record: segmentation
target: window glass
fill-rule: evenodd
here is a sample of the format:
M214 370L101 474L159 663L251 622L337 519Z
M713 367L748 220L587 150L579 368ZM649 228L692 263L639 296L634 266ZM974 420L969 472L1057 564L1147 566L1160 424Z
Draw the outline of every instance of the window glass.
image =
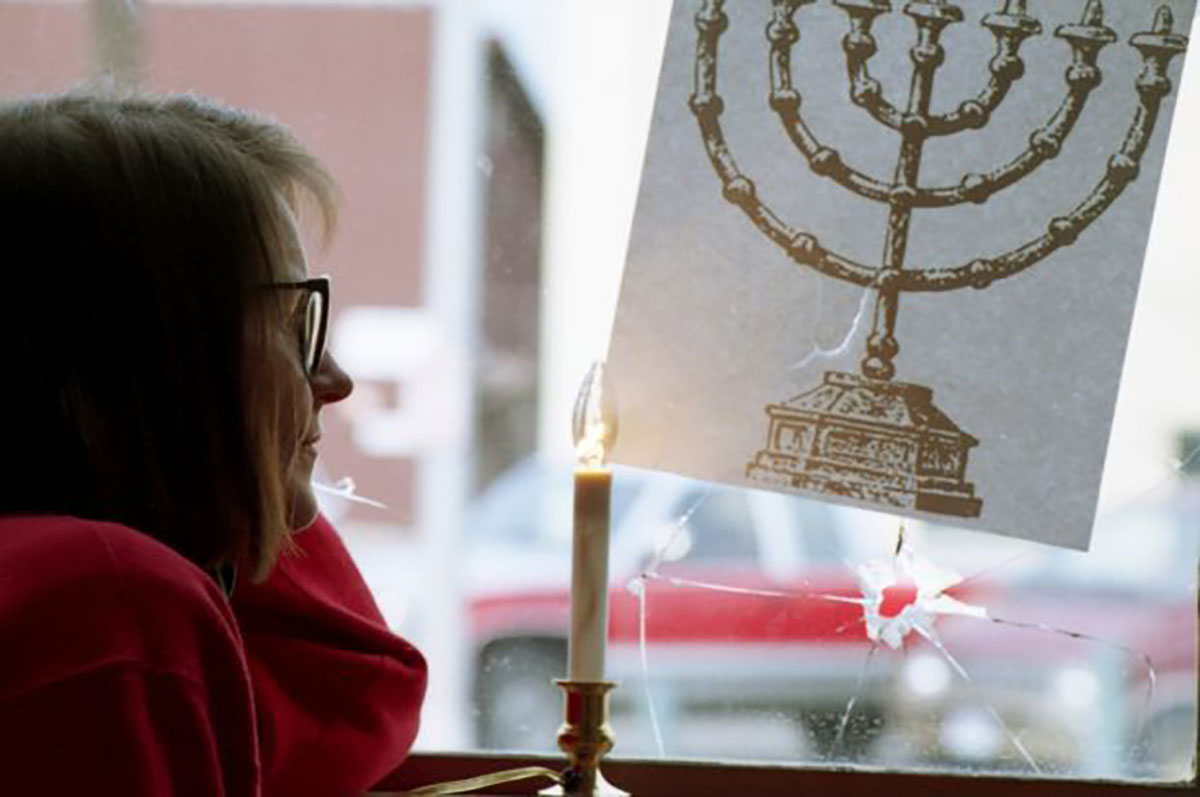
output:
M495 480L471 503L465 531L471 545L499 545L550 549L569 552L571 540L572 473L570 468L531 458L511 467ZM631 506L638 497L642 483L641 478L618 478L613 487L610 505L610 516L613 526L620 529Z
M669 0L622 0L601 4L547 0L383 2L193 0L42 2L0 1L0 92L7 95L66 88L99 75L157 91L197 91L286 121L337 176L344 196L341 229L329 249L312 242L312 270L333 275L331 349L357 381L354 396L327 411L318 477L327 487L323 508L345 538L389 623L428 653L432 674L418 747L428 750L553 750L563 704L551 680L565 675L569 595L572 467L571 408L582 377L605 346L618 288L668 11ZM613 696L614 755L679 757L1127 780L1177 780L1188 775L1196 745L1196 599L1200 375L1188 342L1200 339L1200 249L1191 212L1200 112L1193 58L1184 78L1114 426L1092 551L1073 552L913 521L855 509L616 467L612 518L609 676L621 684ZM973 20L997 3L961 0Z
M682 517L690 511L690 516L680 532L681 540L673 543L679 550L670 551L674 558L687 558L692 562L755 562L759 553L751 510L745 493L718 489L710 494L688 493L681 497L671 512L672 517Z

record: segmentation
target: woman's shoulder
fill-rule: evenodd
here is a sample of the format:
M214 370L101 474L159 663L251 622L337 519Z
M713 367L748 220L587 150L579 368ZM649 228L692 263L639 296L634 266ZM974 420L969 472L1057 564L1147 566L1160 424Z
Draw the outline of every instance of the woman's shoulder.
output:
M5 793L75 793L99 782L106 794L258 794L258 762L251 688L237 628L222 595L201 570L152 538L119 524L65 517L0 517L0 681L0 777Z
M49 678L98 666L129 666L194 675L215 656L240 657L241 642L235 621L218 587L204 572L163 544L142 533L116 523L59 516L10 516L0 518L0 639L9 654L0 665L0 683L28 683L30 677Z
M190 594L204 602L221 595L215 584L204 572L172 549L148 535L118 523L58 515L0 516L0 572L8 572L0 584L16 579L41 592L60 581L64 586L83 588L101 583L125 591L162 595L161 590L178 598Z

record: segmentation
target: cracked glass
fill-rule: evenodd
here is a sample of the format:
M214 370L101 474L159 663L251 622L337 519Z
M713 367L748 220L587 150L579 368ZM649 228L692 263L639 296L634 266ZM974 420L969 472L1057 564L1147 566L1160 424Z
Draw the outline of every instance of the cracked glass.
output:
M609 676L621 684L612 697L618 755L1061 777L1173 782L1191 778L1196 740L1197 499L1195 426L1200 408L1186 398L1197 377L1181 367L1192 322L1184 296L1197 282L1188 265L1195 247L1186 241L1186 169L1193 156L1174 134L1131 338L1090 552L1083 553L801 499L616 467L611 561ZM523 603L528 614L509 624L520 645L496 630L479 663L475 711L486 732L476 739L485 748L551 751L561 698L541 685L564 672L570 465L549 447L488 487L474 505L483 530L476 537L468 521L468 589L483 596L469 603L486 625ZM509 562L528 561L522 585L490 590L498 503L521 494L518 525L540 518L541 557L556 549L559 565L505 548ZM551 633L538 618L551 591L559 602L558 631ZM1182 78L1178 125L1194 125L1188 78ZM837 355L851 335L816 348L807 358ZM609 264L601 285L615 287L620 266Z

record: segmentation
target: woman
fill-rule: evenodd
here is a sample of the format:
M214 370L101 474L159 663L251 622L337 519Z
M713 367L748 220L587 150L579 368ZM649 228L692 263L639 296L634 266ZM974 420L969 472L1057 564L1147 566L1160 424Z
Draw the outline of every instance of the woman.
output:
M5 308L0 314L0 337L7 345L7 387L0 402L8 427L0 498L0 792L24 795L86 793L133 795L353 794L364 791L398 765L412 743L425 680L425 663L412 647L388 632L343 547L318 513L310 485L322 407L347 397L352 383L324 348L329 282L309 277L297 221L314 212L327 235L335 222L334 187L322 167L281 127L192 97L111 99L63 95L0 106L0 229L5 246Z

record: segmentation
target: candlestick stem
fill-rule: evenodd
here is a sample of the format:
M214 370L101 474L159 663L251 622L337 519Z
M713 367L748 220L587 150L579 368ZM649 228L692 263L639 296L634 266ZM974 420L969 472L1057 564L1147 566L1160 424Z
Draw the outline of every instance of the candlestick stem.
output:
M604 779L600 770L600 760L612 749L614 737L608 721L609 693L617 684L606 681L587 681L559 680L555 682L564 692L564 721L559 729L557 739L559 748L567 755L568 765L563 773L563 784L541 792L542 795L559 795L567 797L629 797L628 793L613 786Z

